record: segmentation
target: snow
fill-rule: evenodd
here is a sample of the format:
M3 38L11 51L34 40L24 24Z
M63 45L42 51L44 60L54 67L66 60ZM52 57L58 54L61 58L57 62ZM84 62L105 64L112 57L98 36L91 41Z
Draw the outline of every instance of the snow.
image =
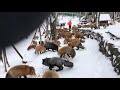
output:
M110 21L111 19L109 14L100 14L100 21L107 21L105 20Z
M76 54L75 58L70 61L74 63L74 64L73 68L63 67L65 68L61 71L57 72L59 74L60 78L120 78L120 76L115 73L113 69L114 69L111 64L110 60L106 57L100 52L99 53L98 46L98 42L95 40L91 40L93 39L86 38L85 40L85 44L84 42L83 45L85 48L84 50L80 49L78 50L77 51L75 47ZM33 49L32 49L28 51L27 48L30 44L32 39L35 32L35 31L27 38L29 39L25 39L16 44L15 45L15 46L19 51L22 55L23 56L23 60L29 62L26 64L32 66L35 68L37 76L28 76L28 78L41 78L43 72L49 70L48 67L43 65L42 63L42 59L48 57L58 57L58 56L57 52L48 51L48 52L41 54L35 54L35 50ZM120 25L118 22L116 25L112 25L108 27L105 29L103 28L94 30L92 31L98 32L104 36L104 39L115 44L115 45L120 46L120 43L117 43L120 41L116 41L110 40L110 36L106 33L104 32L111 31L109 32L116 34L114 35L120 36ZM12 67L16 65L24 64L22 62L22 60L19 56L11 46L7 47L6 49L8 61L10 65L10 67L7 67L7 71L8 70ZM62 16L59 17L60 22L66 22L72 19L73 25L77 25L79 22L79 18L75 17L64 17L61 20ZM0 78L5 78L6 73L4 70L4 66L2 62L0 60ZM62 38L63 39L59 39L61 43L61 46L60 49L62 46L66 46L67 45L63 43L64 39ZM42 36L42 40L45 40L44 35ZM43 32L43 30L41 27L41 31ZM67 26L68 25L64 26L67 27ZM39 35L38 33L37 35Z
M108 41L108 42L112 43L116 46L118 46L116 47L120 46L119 40L114 40L110 39L110 35L107 33L104 32L108 32L108 31L117 36L118 37L120 37L120 29L119 31L120 27L120 23L116 23L115 25L111 25L105 29L104 30L102 26L100 30L97 30L99 29L93 30L93 31L101 33L104 38L104 40Z
M73 25L71 26L76 25L79 23L79 18L74 16L75 17L64 16L60 16L58 17L59 23L64 23L65 21L66 25L65 23L65 28L69 28L70 27L66 24L71 20L72 24Z

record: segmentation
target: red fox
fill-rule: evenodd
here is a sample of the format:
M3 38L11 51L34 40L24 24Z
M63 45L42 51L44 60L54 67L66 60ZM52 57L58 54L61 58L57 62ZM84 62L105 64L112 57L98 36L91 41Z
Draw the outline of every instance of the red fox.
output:
M84 34L80 32L75 32L74 34L76 39L77 38L80 39L78 38L85 39L84 36Z
M18 65L13 67L7 72L6 77L7 78L18 78L22 76L26 77L27 79L26 75L36 75L35 70L35 68L31 66L25 65Z
M45 71L42 76L42 78L59 78L59 76L57 72L55 71L48 70L50 71Z
M60 47L60 41L56 40L53 40L53 43L59 47Z
M74 25L72 28L73 31L77 31L78 29L78 27Z
M39 44L41 45L36 46L35 50L35 54L38 53L38 54L41 53L45 53L46 49L44 46L44 44Z
M33 48L35 49L36 45L33 44L31 45L26 49L29 50Z
M59 34L60 35L63 37L68 37L68 38L72 37L72 33L71 33L67 30L62 30L64 31L60 31Z
M69 41L70 43L72 39L70 38L65 38L64 43L64 44L68 44Z
M70 55L73 59L74 58L76 54L75 50L68 46L65 46L61 48L58 50L58 55L61 57L65 57L66 53L69 57Z
M77 50L79 50L79 48L85 49L84 48L81 43L79 39L77 38L73 39L72 40L72 41L68 43L68 46L73 47L71 48L77 47L76 51Z

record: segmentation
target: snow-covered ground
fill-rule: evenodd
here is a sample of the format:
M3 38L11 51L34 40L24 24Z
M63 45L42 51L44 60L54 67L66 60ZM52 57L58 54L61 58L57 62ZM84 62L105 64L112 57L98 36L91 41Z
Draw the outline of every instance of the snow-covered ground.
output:
M58 72L60 78L120 78L120 75L117 75L114 71L112 66L110 60L99 52L98 48L98 42L95 40L91 40L93 39L86 38L85 40L85 44L84 42L83 45L85 48L84 50L80 49L78 50L74 50L76 51L76 55L74 59L70 61L74 63L74 64L73 68L64 67L64 69L63 70ZM45 71L49 70L47 66L42 65L42 59L48 57L56 57L58 56L57 52L48 51L48 52L41 54L35 54L34 48L28 51L27 48L30 44L34 34L34 32L27 38L29 39L25 39L14 45L16 46L16 47L22 55L23 56L23 60L29 62L26 64L35 67L36 72L37 76L27 76L30 78L41 78L42 73ZM116 45L120 46L120 43L117 43L120 41L115 41L108 39L111 37L104 32L110 31L115 34L115 35L120 36L120 25L118 22L116 25L112 25L108 27L105 29L103 28L94 30L95 32L99 32L106 38L103 38L111 42L112 42ZM11 67L7 67L7 71L8 70L12 67L16 65L18 65L22 64L22 61L18 54L16 53L14 49L11 46L6 48L7 56L9 63ZM67 22L72 19L73 25L77 25L79 23L79 19L76 17L73 18L69 17L63 17L63 19L59 18L60 22ZM4 70L4 66L2 62L0 60L0 78L5 78L6 73ZM63 42L64 39L59 39L61 43L61 46L66 46ZM44 37L42 37L42 40L44 40ZM42 31L43 31L42 27L41 30ZM66 27L68 27L67 24Z

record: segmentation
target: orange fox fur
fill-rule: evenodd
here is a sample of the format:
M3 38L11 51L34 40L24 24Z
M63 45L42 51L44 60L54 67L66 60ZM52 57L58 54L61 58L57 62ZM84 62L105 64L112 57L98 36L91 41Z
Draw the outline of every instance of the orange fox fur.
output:
M57 72L53 71L49 71L51 70L44 72L42 76L42 78L59 78L59 76Z
M63 36L67 37L71 37L72 35L73 34L69 32L67 28L63 28L65 29L60 29L58 32L57 37L58 39Z
M39 44L41 45L36 46L35 51L35 53L39 53L37 54L41 53L45 53L46 49L44 46L44 44Z
M65 37L71 38L72 36L72 32L71 34L68 30L67 32L64 32Z
M75 34L74 32L75 38L79 38L77 39L82 38L84 39L84 34L80 32L75 32Z
M73 31L77 31L78 29L78 27L74 25L72 28Z
M61 56L65 56L66 54L70 55L71 53L72 48L68 46L65 46L61 48L58 50L58 55Z
M79 47L83 49L84 49L84 45L83 47L79 39L77 38L74 39L73 38L71 42L68 42L68 46L73 47L71 48L77 47L76 51L77 50L79 49ZM84 41L83 40L83 42L84 42Z
M33 48L35 49L36 45L34 44L31 45L26 49L29 50Z
M72 39L70 38L65 38L64 43L64 44L68 44L69 41L70 43Z
M60 47L60 41L56 40L53 40L53 43L58 46Z
M17 78L22 76L31 75L36 75L35 70L35 68L31 66L25 65L17 65L13 67L7 72L6 77L7 78Z
M68 46L73 47L71 48L78 46L80 44L80 40L77 38L73 39L72 38L71 42L68 42Z

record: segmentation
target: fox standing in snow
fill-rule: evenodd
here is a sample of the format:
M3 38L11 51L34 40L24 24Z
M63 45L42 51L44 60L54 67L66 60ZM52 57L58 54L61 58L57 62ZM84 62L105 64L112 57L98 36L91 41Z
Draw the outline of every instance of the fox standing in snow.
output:
M41 53L45 53L46 51L46 47L45 49L44 44L41 43L41 44L35 47L35 54L38 53L38 54Z
M49 70L50 71L45 71L42 76L42 78L59 78L59 76L57 72Z
M24 76L24 78L27 78L26 75L36 75L35 72L35 68L31 66L25 65L18 65L13 67L7 72L6 77L7 78L20 78L18 77Z
M63 65L67 67L73 67L73 63L65 60L61 58L57 57L47 58L48 57L45 58L41 60L43 60L42 63L43 65L48 66L51 71L53 67L54 69L54 66L56 66L60 69L56 70L57 71L63 70Z
M68 42L71 42L72 38L66 38L65 37L64 44L68 44Z
M65 46L61 48L58 50L58 55L61 57L65 57L66 53L70 58L70 55L73 59L75 57L76 53L74 49L68 46Z
M71 42L68 42L68 46L73 47L71 48L77 47L76 51L77 50L79 50L79 48L85 49L84 48L81 43L79 39L77 38L73 39L72 38Z
M59 41L56 39L52 41L53 43L59 47L60 47L60 41Z
M52 49L53 53L55 49L56 50L58 51L58 46L52 42L46 42L45 45L46 50Z

